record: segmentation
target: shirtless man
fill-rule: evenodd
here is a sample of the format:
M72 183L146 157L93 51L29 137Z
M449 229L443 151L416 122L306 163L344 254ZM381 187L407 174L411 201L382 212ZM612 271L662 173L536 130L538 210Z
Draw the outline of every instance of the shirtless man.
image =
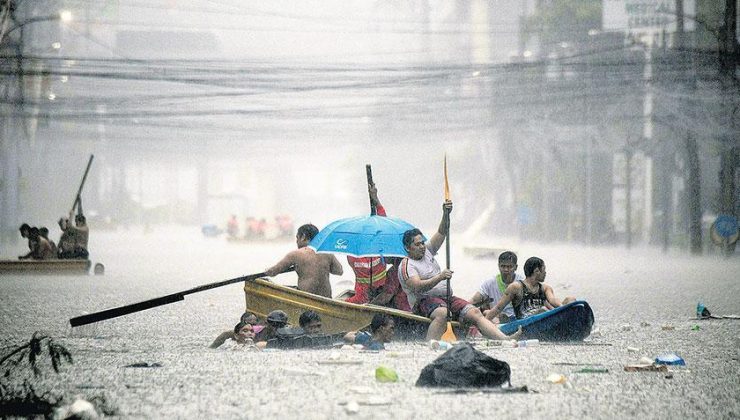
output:
M30 253L25 256L19 256L19 259L31 259L38 260L51 259L55 257L52 252L52 248L48 241L41 236L37 227L31 227L28 234L29 242L29 247L32 248Z
M511 302L517 319L521 319L570 303L576 299L572 297L566 297L562 302L555 296L551 287L543 283L546 276L546 267L544 261L537 257L531 257L524 263L524 272L526 279L515 281L507 287L502 298L498 302L491 310L485 312L485 316L490 319L498 315L507 304Z
M48 228L44 227L40 227L42 228L39 228L39 232L40 236L44 238L49 244L51 249L51 253L50 258L52 259L56 259L58 253L57 246L54 241L49 238L48 236L49 232Z
M343 275L343 268L334 255L330 254L317 254L313 249L306 247L318 232L318 228L311 224L305 224L299 228L296 237L297 250L292 251L276 264L265 271L266 275L271 277L286 271L293 265L298 276L297 286L299 290L330 298L333 296L329 279L330 274Z
M22 238L27 239L29 251L28 253L18 257L19 260L27 259L31 258L37 245L32 241L30 237L31 230L31 226L26 223L24 223L20 226L19 230Z
M61 259L73 258L74 255L75 239L71 230L68 229L69 223L69 219L65 218L59 218L58 224L62 232L62 234L58 242L58 257Z

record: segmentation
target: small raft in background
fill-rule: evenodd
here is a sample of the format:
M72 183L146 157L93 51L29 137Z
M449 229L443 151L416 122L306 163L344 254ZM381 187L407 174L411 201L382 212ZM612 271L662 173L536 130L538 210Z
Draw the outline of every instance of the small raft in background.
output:
M90 260L74 259L35 260L24 260L0 259L0 274L7 275L7 274L48 275L88 275L92 264Z

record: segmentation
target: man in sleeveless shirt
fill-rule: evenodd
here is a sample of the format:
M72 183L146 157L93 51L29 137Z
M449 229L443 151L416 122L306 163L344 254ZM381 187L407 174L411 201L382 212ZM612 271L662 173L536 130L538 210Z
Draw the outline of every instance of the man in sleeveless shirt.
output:
M515 281L507 287L501 300L490 310L484 312L487 319L492 319L500 314L502 310L507 304L511 303L513 307L517 319L523 319L528 317L569 303L576 299L572 297L566 297L562 302L555 296L551 287L544 283L546 275L546 267L544 261L537 257L531 257L524 263L524 273L526 277L524 280Z

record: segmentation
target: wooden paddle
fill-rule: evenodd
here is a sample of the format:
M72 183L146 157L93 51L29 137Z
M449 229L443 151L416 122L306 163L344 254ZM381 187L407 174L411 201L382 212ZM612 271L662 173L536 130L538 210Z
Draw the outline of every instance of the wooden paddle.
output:
M366 164L366 172L368 187L373 186L374 184L372 176L372 171L371 166L370 164ZM371 215L377 215L377 208L371 197L370 198Z
M77 317L71 318L70 323L72 327L85 325L117 317L184 300L185 295L191 294L240 282L252 281L258 278L267 276L263 271L262 273L253 274L213 283L207 284L183 291L160 297L140 302ZM294 267L290 267L286 272L294 271Z
M368 294L368 300L372 301L373 283L373 274L372 257L370 260L370 280ZM374 185L371 166L370 164L366 164L366 174L368 187L368 191L372 185ZM370 202L371 214L373 216L377 215L377 206L373 201L369 191L370 198Z
M447 279L447 327L445 332L441 338L444 341L451 343L457 341L457 339L454 333L451 322L452 318L451 305L451 297L450 279ZM450 269L451 264L450 253L450 213L446 206L444 210L445 226L446 263L446 268ZM447 162L446 155L445 153L444 162L444 191L445 203L450 202L449 181L448 183Z
M94 157L95 156L91 154L79 188L74 200L71 212L74 213L75 209L78 205L81 199L81 193L91 166Z

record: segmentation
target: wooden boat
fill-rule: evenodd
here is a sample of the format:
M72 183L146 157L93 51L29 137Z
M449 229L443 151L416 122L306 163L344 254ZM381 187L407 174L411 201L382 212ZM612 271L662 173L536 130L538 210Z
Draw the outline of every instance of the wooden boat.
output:
M291 324L298 325L298 319L303 312L310 309L318 313L322 320L322 332L326 334L336 334L342 332L355 331L367 328L375 314L382 313L389 315L394 318L396 337L400 339L424 339L430 322L428 318L419 316L412 313L391 308L367 304L359 305L315 295L289 287L276 284L266 279L259 279L252 281L247 281L244 287L246 303L246 310L254 313L259 317L264 318L272 311L278 309L285 311ZM453 321L453 326L459 329L458 323Z
M538 339L542 341L581 341L590 335L594 320L593 312L586 301L575 301L552 310L523 319L500 325L501 331L508 335L514 333L520 325L523 330L522 339Z
M91 264L90 260L71 259L55 260L22 260L2 259L0 262L0 274L48 275L79 275L88 274L90 270Z

